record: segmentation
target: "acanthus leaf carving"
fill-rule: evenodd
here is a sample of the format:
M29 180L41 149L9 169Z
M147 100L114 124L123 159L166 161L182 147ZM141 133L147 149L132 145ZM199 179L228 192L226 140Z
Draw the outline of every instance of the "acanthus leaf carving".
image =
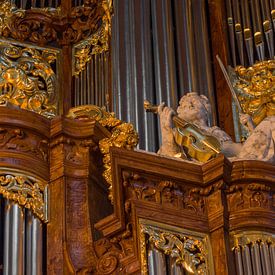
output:
M0 105L5 105L9 103L24 109L35 112L48 118L54 117L57 113L57 107L58 103L56 91L57 83L57 78L54 70L57 58L57 52L49 50L40 50L29 47L25 47L15 46L11 44L0 42Z
M8 0L6 0L0 4L0 35L4 37L11 37L20 41L30 41L37 44L43 45L51 43L56 43L60 45L64 45L73 44L87 38L98 31L103 24L103 18L107 16L111 12L109 5L106 6L106 0L85 0L82 6L73 7L68 15L62 14L61 9L49 8L43 9L35 8L27 10L20 10Z
M10 150L15 150L20 152L24 152L33 154L37 157L47 162L48 160L48 156L49 144L47 140L45 139L41 139L35 136L30 133L19 128L0 128L0 149L5 150L5 149Z
M108 238L101 239L95 243L95 251L97 255L98 259L97 264L97 274L112 274L116 271L121 273L124 267L120 261L124 258L129 256L134 255L134 245L132 231L132 227L131 223L128 223L125 231L118 235L110 239Z
M165 180L157 182L143 177L136 173L128 171L122 171L123 184L127 199L125 203L125 209L130 209L130 200L140 200L149 202L153 202L164 206L170 208L180 209L184 209L190 211L200 214L205 214L205 193L207 192L200 188L194 189L186 187L183 187L174 182L169 180Z
M26 208L30 209L35 215L43 221L46 222L48 218L47 215L47 184L32 177L21 174L15 173L12 174L0 173L0 194L2 194L4 198L11 200Z
M274 208L272 200L273 196L273 192L270 186L264 184L254 183L249 184L240 184L231 186L226 192L228 197L229 207L230 211L237 211L242 209L257 208L266 208L264 209Z
M170 232L167 230L153 227L153 226L141 224L140 229L141 236L140 238L143 243L141 243L142 248L146 250L145 240L148 239L148 243L153 247L164 253L164 254L176 259L176 263L183 266L185 269L193 274L208 274L207 268L208 264L207 255L207 247L205 238L202 240L185 234ZM141 259L144 274L148 274L147 263L146 265L147 259ZM145 258L146 253L141 253Z

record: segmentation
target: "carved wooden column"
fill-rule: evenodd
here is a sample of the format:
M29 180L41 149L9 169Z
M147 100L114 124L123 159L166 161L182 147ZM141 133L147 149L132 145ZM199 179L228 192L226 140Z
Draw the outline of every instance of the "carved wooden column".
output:
M222 188L218 188L218 189L208 196L207 200L208 216L210 236L213 256L215 269L216 274L235 274L234 265L232 265L233 260L229 246L229 228L228 213L226 197ZM221 183L220 187L224 186Z
M104 129L94 121L86 122L75 121L71 119L57 118L52 121L51 128L51 165L50 202L51 208L50 221L48 225L47 245L48 255L48 274L74 274L77 272L91 271L95 258L91 244L93 243L90 218L89 213L88 188L89 180L89 174L94 172L88 169L93 159L92 155L96 153L96 145L98 141L106 136ZM55 249L52 249L53 242Z

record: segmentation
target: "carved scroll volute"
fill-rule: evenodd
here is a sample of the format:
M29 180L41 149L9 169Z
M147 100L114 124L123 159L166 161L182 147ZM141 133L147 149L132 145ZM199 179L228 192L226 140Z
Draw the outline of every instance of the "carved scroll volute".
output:
M53 8L21 10L17 9L9 0L6 0L0 4L0 35L7 38L12 38L19 41L29 41L40 45L53 44L57 44L62 46L77 43L82 40L87 38L98 31L103 24L105 17L109 17L111 6L107 0L85 0L83 5L74 7L71 7L70 1L62 1L59 8Z

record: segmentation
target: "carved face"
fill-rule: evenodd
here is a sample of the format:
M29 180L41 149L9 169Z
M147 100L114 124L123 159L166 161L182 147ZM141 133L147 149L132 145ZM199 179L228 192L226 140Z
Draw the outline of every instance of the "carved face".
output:
M208 123L208 107L210 107L208 100L206 97L199 96L197 93L189 93L182 97L179 103L179 107L177 109L178 116L186 121L202 125L207 125Z

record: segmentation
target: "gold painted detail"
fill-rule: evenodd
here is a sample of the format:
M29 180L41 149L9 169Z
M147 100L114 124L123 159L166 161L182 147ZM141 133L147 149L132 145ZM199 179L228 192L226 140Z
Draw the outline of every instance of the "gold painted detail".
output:
M0 5L0 36L7 38L12 38L18 41L30 41L40 45L51 44L66 45L79 43L81 40L86 39L98 31L102 24L102 18L105 13L104 9L105 5L109 5L109 1L103 0L84 0L82 5L68 8L65 1L61 1L60 8L32 8L25 10L17 9L16 5L9 3L13 1L4 0Z
M206 244L206 240L202 240L185 234L170 232L167 230L154 227L155 226L141 224L140 229L141 237L140 235L141 245L141 252L142 274L148 274L147 259L147 253L144 252L148 243L148 247L153 247L164 253L164 254L176 259L176 264L182 265L185 270L192 274L210 274L209 271L207 255L209 253ZM145 240L145 239L147 240L147 245Z
M1 3L0 4L0 36L4 36L9 33L9 31L11 27L11 20L12 16L16 16L19 18L23 18L25 14L25 11L20 9L17 9L16 5L9 0L5 0Z
M102 0L102 7L104 11L104 14L102 18L102 24L98 30L89 37L79 43L73 47L73 75L77 76L80 72L84 70L87 63L91 60L92 56L100 54L109 50L110 39L111 35L111 19L113 8L112 0Z
M232 81L242 108L245 113L251 115L256 126L267 116L275 115L275 60L269 60L254 64L252 67L246 68L242 66L237 66L235 69L234 75L232 75Z
M47 184L32 177L20 174L0 174L0 194L2 194L4 198L11 200L26 208L31 210L36 216L44 222L47 222L48 219L47 214Z
M104 171L103 176L109 185L109 198L113 203L112 178L111 161L110 152L110 148L113 147L125 148L126 149L131 150L137 146L138 142L138 135L134 128L132 124L123 122L115 117L114 113L106 112L106 110L97 106L91 105L85 105L77 107L71 109L68 114L67 117L74 119L78 119L82 120L89 119L93 119L97 121L110 132L110 136L103 139L99 141L99 146L100 150L103 155Z
M20 108L29 110L50 118L54 117L57 112L57 105L58 103L56 91L57 81L53 67L56 65L57 53L49 50L41 50L11 45L0 41L0 105L6 105L8 102L20 107Z

